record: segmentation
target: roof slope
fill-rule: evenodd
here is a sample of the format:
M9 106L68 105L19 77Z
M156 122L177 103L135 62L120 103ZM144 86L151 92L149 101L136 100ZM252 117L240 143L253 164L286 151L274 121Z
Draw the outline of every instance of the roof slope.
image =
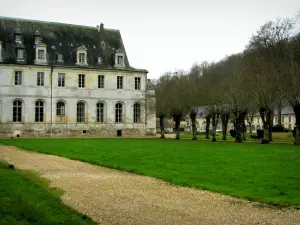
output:
M125 69L130 70L135 70L130 66L123 43L121 35L119 30L108 29L104 29L104 43L101 43L100 34L97 27L93 27L77 25L40 21L1 17L0 18L0 41L2 41L2 52L3 63L16 63L16 47L25 47L25 59L24 63L30 65L34 65L35 53L35 47L34 34L40 34L42 38L42 42L47 45L47 53L48 65L56 59L56 54L62 54L64 62L61 65L68 66L76 66L76 49L83 45L87 48L87 59L88 67L105 69L108 68L114 68L114 52L123 52L125 57ZM15 42L14 34L19 32L21 33L22 43L23 46L18 46L19 44ZM102 63L98 64L98 57L102 57ZM56 62L53 64L60 64Z

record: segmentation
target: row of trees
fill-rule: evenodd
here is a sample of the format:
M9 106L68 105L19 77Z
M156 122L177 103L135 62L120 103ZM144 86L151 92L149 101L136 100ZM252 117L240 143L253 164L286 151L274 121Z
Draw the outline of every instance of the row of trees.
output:
M272 139L272 125L274 110L279 109L278 124L281 125L280 109L285 104L290 104L296 115L296 137L295 144L300 144L300 33L296 29L299 17L292 19L279 19L275 22L271 21L262 26L250 40L246 48L243 52L226 57L218 62L194 64L189 71L166 72L158 80L154 81L156 90L156 108L157 116L160 120L162 139L164 135L164 118L172 116L175 123L176 139L180 138L179 133L180 119L189 114L192 124L193 141L197 139L196 132L196 116L199 106L206 106L207 112L206 118L208 130L211 122L212 128L212 138L215 142L216 127L219 121L222 123L223 137L226 141L227 125L230 119L233 123L236 131L236 142L241 142L245 139L246 121L251 125L254 113L259 112L263 124L264 136L261 143L269 143Z

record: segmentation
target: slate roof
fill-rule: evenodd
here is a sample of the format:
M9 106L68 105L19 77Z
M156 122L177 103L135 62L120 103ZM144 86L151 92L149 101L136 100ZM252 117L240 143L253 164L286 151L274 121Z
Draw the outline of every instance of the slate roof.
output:
M41 21L3 17L0 17L0 41L2 41L2 63L11 64L21 63L16 61L17 48L22 46L25 50L24 55L25 60L24 60L23 64L34 65L35 53L35 42L34 35L41 35L43 43L47 45L47 55L48 65L54 62L55 65L60 65L74 67L78 67L76 64L76 49L83 45L87 48L87 58L88 68L110 69L114 69L114 53L119 52L124 53L125 59L125 70L140 71L147 72L146 70L136 69L130 66L123 43L121 35L119 30L109 29L104 28L104 33L100 34L99 29L96 27ZM15 34L20 32L21 36L22 44L15 43ZM63 63L58 63L56 60L57 54L63 54ZM98 57L102 57L102 63L98 64ZM101 44L100 36L105 39Z

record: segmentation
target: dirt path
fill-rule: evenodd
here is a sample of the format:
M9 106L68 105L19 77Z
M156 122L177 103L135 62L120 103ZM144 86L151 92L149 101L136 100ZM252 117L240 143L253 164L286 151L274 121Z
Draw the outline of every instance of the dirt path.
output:
M40 172L41 176L51 180L52 186L62 188L66 193L61 197L64 203L89 216L100 224L119 224L123 225L132 224L146 224L144 225L156 224L162 225L177 224L183 225L188 224L194 225L199 224L211 225L212 224L248 224L246 225L255 224L282 224L287 225L300 224L300 210L282 210L258 207L258 204L210 192L174 186L158 180L151 178L105 168L67 159L60 157L16 150L12 147L0 146L0 159L12 163L17 167L21 169L28 169Z

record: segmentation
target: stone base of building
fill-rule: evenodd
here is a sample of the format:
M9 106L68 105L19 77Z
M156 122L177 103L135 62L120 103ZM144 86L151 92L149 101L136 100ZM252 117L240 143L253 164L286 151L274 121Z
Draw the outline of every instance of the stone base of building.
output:
M125 137L136 136L155 135L156 130L151 128L146 128L144 124L80 124L51 124L34 124L23 124L7 123L5 124L0 124L0 137L49 137L72 136L83 136L98 137L120 136Z

